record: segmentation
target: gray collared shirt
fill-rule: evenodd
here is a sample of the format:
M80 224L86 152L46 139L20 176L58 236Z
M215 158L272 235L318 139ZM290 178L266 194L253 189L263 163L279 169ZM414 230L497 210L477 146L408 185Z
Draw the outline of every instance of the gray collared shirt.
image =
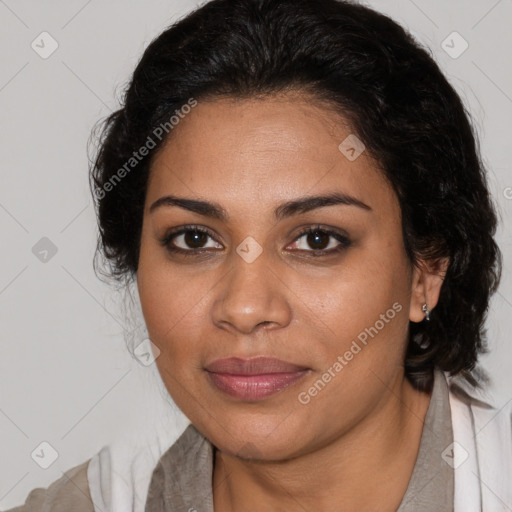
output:
M397 512L453 512L454 506L454 469L449 465L451 451L450 446L453 442L453 436L449 398L448 385L444 376L440 371L435 371L434 378L434 385L429 406L426 415L417 458L407 489Z
M423 428L418 455L407 489L397 512L453 512L454 477L453 470L449 464L450 446L453 441L453 436L447 382L442 373L436 369L434 377L434 385ZM212 483L214 454L213 445L190 424L179 439L163 454L153 472L145 508L145 512L214 512Z

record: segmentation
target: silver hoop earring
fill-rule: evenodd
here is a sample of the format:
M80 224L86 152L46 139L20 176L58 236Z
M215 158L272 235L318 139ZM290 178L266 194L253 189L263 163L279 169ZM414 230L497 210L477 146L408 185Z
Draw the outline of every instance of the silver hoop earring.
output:
M425 319L426 321L430 321L430 316L431 308L430 310L427 303L426 303L422 305L422 310L425 314Z

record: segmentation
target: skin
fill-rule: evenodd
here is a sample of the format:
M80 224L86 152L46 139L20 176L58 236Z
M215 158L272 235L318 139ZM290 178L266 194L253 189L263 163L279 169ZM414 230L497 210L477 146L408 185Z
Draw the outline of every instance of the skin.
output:
M353 511L396 510L406 490L414 466L430 395L416 391L405 378L403 366L409 323L425 319L421 307L426 300L432 309L437 303L443 278L431 261L414 267L405 255L398 199L367 150L350 162L337 147L352 131L341 116L304 93L296 92L259 99L200 101L176 128L153 160L145 205L137 281L143 312L151 339L161 352L156 364L169 393L182 412L216 446L213 477L215 511L250 511L257 502L259 511ZM223 393L212 385L203 367L216 359L233 356L251 357L261 355L276 357L311 369L307 375L289 387L259 402L240 401ZM397 302L402 308L307 405L298 401L298 394L308 390L366 328L374 325ZM168 251L161 242L170 228L196 224L211 230L216 237L203 239L207 252L186 257ZM330 194L334 191L349 194L371 208L333 204L276 221L273 211L282 203L306 196ZM351 243L337 254L313 257L315 247L300 233L304 228L317 225L347 233ZM170 195L219 203L229 216L227 220L214 219L177 206L163 206L150 211L150 206L161 197ZM249 264L235 250L248 235L262 247L262 253ZM325 234L322 239L329 248L340 245L336 239ZM193 251L181 236L172 241L176 246Z

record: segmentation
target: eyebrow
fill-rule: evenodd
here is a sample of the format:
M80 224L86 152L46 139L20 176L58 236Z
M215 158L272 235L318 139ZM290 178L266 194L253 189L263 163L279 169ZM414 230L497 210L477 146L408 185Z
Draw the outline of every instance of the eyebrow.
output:
M293 215L305 213L318 208L336 205L341 205L354 206L372 212L372 208L360 200L348 194L337 192L335 193L318 196L308 196L289 201L277 207L274 212L274 216L276 220L282 220ZM150 207L149 212L154 212L157 208L165 206L176 206L204 216L214 218L223 221L227 221L229 216L224 208L217 203L196 199L185 198L168 195L156 200Z

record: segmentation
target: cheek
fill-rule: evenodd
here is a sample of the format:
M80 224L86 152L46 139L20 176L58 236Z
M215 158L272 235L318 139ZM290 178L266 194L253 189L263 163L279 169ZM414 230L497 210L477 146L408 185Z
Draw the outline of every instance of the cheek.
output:
M200 307L202 298L193 282L186 287L179 278L172 278L154 269L150 274L145 273L140 281L139 292L144 318L151 337L156 343L177 335L181 332L189 332L190 327L194 325L194 316L198 314L194 310Z
M142 250L137 280L142 310L150 339L159 349L161 354L157 361L157 365L164 365L168 369L172 368L178 371L184 367L181 363L186 359L193 359L200 353L200 349L197 345L203 339L204 325L209 318L208 309L213 286L206 273L197 273L189 275L170 265L168 261L155 254L144 254Z
M313 314L325 320L326 324L336 326L336 332L347 332L348 328L366 327L369 322L373 323L397 301L404 307L404 300L408 297L409 289L407 266L406 261L400 261L400 255L395 255L385 262L382 252L368 250L355 252L340 265L320 279L304 279L304 275L298 278L295 287L299 289L303 300L309 307ZM355 334L351 329L350 334Z
M395 250L375 249L356 252L345 260L333 274L317 279L304 278L304 274L292 285L300 300L296 301L296 306L300 308L303 316L313 328L317 342L315 351L320 354L323 364L328 366L335 361L338 356L346 354L353 367L362 370L388 368L393 370L402 363L408 332L409 277L410 265L399 247Z
M353 271L350 276L341 272L337 280L332 279L304 281L293 286L299 300L294 301L295 315L301 325L300 329L309 330L309 336L314 342L311 347L311 354L321 366L336 361L337 356L351 350L358 355L358 360L373 365L375 361L383 361L389 358L399 359L404 344L408 322L404 293L400 292L393 279L383 279L382 274L377 281L367 273L358 274ZM351 361L352 356L347 354Z

